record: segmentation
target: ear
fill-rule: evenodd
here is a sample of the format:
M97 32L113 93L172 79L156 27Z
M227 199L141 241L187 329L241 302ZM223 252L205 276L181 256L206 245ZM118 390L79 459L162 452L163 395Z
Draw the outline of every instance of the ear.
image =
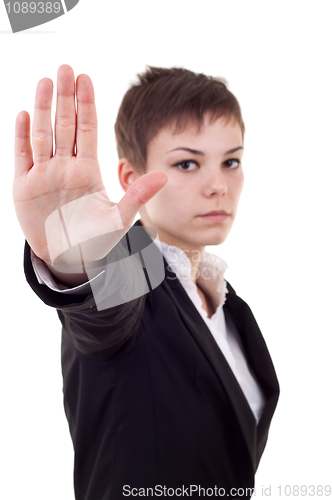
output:
M142 174L140 174L127 158L120 158L118 166L118 176L120 185L126 193L131 186Z

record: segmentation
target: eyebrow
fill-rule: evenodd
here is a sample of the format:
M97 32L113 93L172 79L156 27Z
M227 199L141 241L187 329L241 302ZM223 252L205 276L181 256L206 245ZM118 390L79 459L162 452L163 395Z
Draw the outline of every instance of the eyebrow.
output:
M179 150L183 150L191 153L192 154L200 155L204 155L204 152L185 147L178 147L167 152L166 154L171 152ZM228 154L233 153L241 149L245 149L241 146L234 148L226 152L225 154Z

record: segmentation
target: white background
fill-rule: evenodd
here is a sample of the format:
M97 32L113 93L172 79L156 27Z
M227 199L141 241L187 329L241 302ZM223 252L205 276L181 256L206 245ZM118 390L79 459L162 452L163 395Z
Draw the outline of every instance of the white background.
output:
M278 498L278 485L333 485L332 474L332 250L332 113L333 109L332 90L332 13L330 1L243 1L207 0L200 2L182 0L163 2L149 0L116 2L83 0L69 13L47 24L21 33L11 34L4 4L0 4L0 64L1 220L1 421L1 470L0 495L2 499L73 500L73 450L63 406L60 355L61 325L55 310L47 307L34 293L27 283L23 271L24 236L16 218L11 191L14 172L14 127L16 115L23 109L32 114L36 84L44 76L55 80L58 66L64 63L72 65L76 74L88 73L95 87L99 124L99 157L104 180L110 199L117 203L124 194L118 182L116 152L113 127L122 97L129 85L146 66L182 66L195 71L226 78L230 89L240 101L246 128L244 160L245 184L236 221L227 241L218 247L206 247L225 259L229 266L226 277L241 297L250 304L267 343L280 381L281 397L270 430L269 439L256 476L257 497L261 497L261 488L271 486L271 497Z

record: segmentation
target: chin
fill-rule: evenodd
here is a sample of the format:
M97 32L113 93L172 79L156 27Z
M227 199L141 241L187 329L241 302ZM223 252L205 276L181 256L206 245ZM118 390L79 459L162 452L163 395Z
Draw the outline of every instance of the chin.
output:
M224 235L219 237L209 239L209 242L206 243L206 245L219 245L221 244L226 240L227 236L228 235Z
M212 245L210 246L218 245L222 243L226 240L227 236L228 235L224 233L222 234L213 235L207 236L202 236L202 238L198 238L197 243L200 246L207 246Z
M223 227L219 226L221 227L213 227L209 228L206 232L202 234L203 238L203 239L215 241L220 243L224 241L227 237L229 233L231 228L229 227Z

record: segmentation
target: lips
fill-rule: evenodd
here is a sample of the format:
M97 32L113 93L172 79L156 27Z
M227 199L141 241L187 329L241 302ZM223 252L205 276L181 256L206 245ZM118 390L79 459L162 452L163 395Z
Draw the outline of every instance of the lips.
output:
M226 211L222 210L220 211L214 211L204 214L200 215L202 216L215 215L229 215Z

